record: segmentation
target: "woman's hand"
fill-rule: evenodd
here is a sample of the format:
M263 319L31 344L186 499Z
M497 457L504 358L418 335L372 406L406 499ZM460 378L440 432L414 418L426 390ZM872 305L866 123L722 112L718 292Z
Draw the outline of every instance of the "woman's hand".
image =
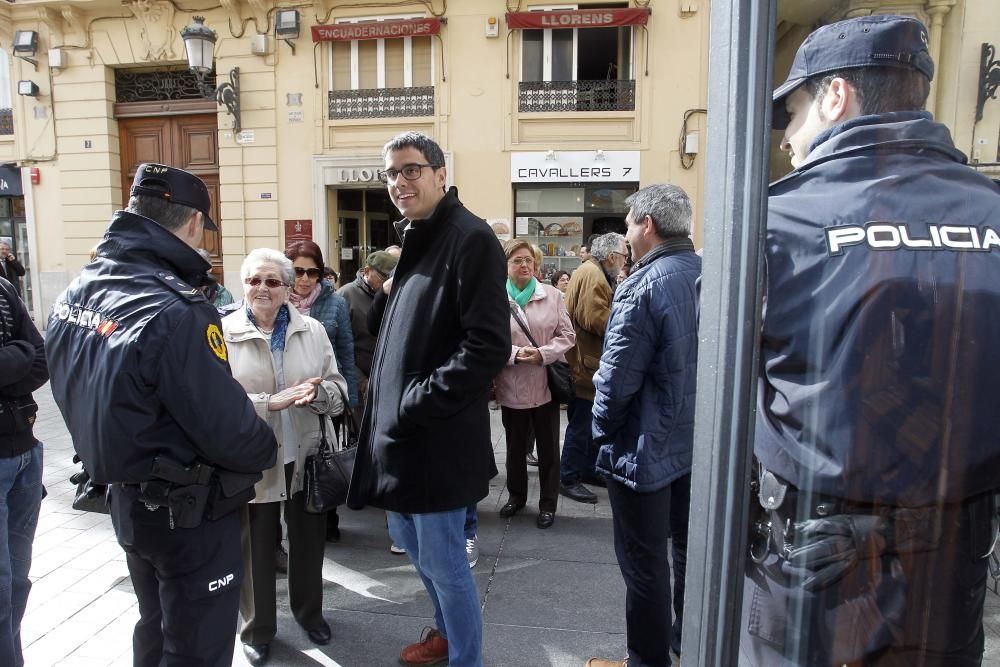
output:
M303 406L307 405L315 399L316 395L316 387L323 379L319 377L313 377L301 383L287 388L275 394L271 395L268 404L269 411L277 411L285 409L292 405Z
M533 347L523 347L518 350L516 357L517 363L525 363L542 366L544 362L543 358L539 350Z

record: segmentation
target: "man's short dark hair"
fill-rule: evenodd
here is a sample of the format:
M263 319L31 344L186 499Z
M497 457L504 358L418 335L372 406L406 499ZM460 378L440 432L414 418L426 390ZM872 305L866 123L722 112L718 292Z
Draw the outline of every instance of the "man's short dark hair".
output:
M127 211L153 220L169 231L173 232L179 229L188 222L193 214L198 213L196 209L183 205L173 203L161 198L142 195L133 195L129 200Z
M428 164L438 167L446 166L443 152L438 144L431 138L421 133L413 131L408 131L398 135L385 144L382 151L383 160L387 157L389 153L411 147L415 148L422 153Z
M924 111L930 88L930 80L919 71L894 67L863 67L839 71L810 78L803 84L811 97L816 100L821 100L834 78L844 78L857 92L862 115L879 114L898 111Z

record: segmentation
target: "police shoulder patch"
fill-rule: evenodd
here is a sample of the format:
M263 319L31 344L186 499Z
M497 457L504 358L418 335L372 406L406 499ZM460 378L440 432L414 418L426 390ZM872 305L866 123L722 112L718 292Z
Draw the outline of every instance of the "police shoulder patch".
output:
M185 282L171 272L164 271L160 271L155 274L158 279L190 302L207 301L201 291Z
M222 334L219 327L213 323L208 325L206 332L206 338L210 348L217 358L226 363L228 357L227 349Z

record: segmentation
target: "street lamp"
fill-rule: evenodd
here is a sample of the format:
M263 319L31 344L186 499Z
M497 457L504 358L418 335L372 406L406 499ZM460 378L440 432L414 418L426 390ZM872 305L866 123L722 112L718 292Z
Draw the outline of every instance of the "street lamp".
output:
M239 95L239 68L235 67L230 70L229 75L230 81L221 83L216 88L206 81L206 77L214 68L214 49L217 38L216 32L204 25L204 17L195 16L192 23L181 30L181 36L184 42L190 71L195 75L202 95L207 99L213 99L226 107L227 111L234 119L233 131L238 135L241 130L241 121Z

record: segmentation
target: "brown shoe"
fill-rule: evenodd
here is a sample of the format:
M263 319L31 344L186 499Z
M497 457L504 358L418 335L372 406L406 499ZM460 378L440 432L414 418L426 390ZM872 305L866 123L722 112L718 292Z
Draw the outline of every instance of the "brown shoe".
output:
M599 658L590 658L586 663L586 667L627 667L627 659L623 661L611 660Z
M401 652L399 658L400 663L407 665L421 666L442 664L448 662L448 643L446 638L442 636L438 630L433 628L425 628L420 641L405 647Z

